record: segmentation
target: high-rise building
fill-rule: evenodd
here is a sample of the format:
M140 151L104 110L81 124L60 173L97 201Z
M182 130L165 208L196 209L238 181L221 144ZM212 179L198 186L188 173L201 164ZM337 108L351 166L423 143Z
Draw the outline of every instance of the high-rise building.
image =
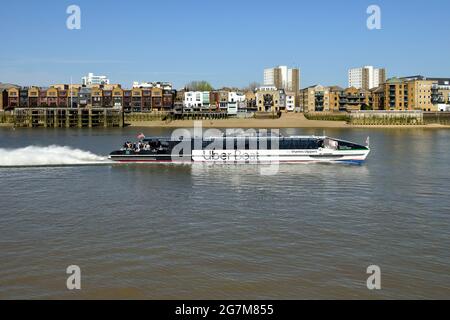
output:
M264 70L264 84L265 86L269 86L282 87L282 82L281 69L279 68L269 68Z
M300 85L300 72L298 68L289 68L286 66L277 66L279 67L264 69L264 86L274 86L278 89L284 89L285 91L298 92Z
M88 75L84 77L82 77L82 84L85 85L103 85L108 84L110 83L109 79L105 76L97 76L92 73L88 73Z
M378 87L386 81L386 70L383 68L377 68L379 69L374 69L373 74L373 79L372 88L365 89L367 90Z
M361 68L353 68L348 71L348 83L349 87L353 87L357 89L363 89L368 90L377 87L386 81L386 72L384 68L375 68L372 66L365 66Z
M297 68L291 68L293 69L288 69L287 74L287 84L285 90L285 91L289 91L295 93L293 94L297 94L299 90L300 86L300 76L299 69Z

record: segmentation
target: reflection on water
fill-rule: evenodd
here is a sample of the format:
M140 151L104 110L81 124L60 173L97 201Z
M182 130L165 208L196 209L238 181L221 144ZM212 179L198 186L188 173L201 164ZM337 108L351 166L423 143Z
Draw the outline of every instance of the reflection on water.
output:
M370 134L372 151L365 165L281 164L277 175L262 176L258 165L159 164L45 168L0 168L0 205L0 298L251 298L449 298L449 278L450 214L449 186L450 134L447 130L399 130L327 129L325 134L353 141L363 141ZM0 130L0 148L18 148L30 145L62 145L89 151L95 154L106 154L126 140L131 140L137 131L150 135L151 130L62 130L4 131ZM82 270L82 291L70 292L65 288L66 266L78 264ZM372 292L366 289L366 267L372 264L380 265L382 272L382 291ZM285 130L293 134L323 134L322 130L291 130ZM159 131L154 134L164 135L166 131Z
M191 173L195 176L204 176L205 172L220 175L220 177L225 179L229 176L236 177L242 177L243 181L247 177L251 177L261 179L265 176L260 176L261 168L272 166L277 167L277 172L280 176L285 178L299 176L303 176L309 174L315 174L319 173L328 174L335 174L339 173L353 175L356 173L364 175L368 173L369 167L365 166L346 164L315 163L293 164L287 164L283 163L277 164L263 164L259 165L253 164L248 165L246 164L224 164L202 163L196 163L191 165L192 169ZM271 177L267 176L267 182Z

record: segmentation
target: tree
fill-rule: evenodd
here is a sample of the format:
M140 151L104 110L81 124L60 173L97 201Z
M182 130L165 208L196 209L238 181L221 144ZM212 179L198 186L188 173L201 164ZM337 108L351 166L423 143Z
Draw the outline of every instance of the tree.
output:
M202 80L203 81L192 81L185 86L187 91L213 91L214 89L210 83L206 81Z
M259 86L260 88L260 84L257 82L252 82L244 89L247 91L255 91Z

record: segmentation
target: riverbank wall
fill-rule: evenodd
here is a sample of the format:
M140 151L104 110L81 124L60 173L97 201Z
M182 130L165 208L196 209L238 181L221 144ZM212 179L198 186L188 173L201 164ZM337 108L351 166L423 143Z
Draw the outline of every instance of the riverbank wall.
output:
M0 111L0 125L13 125L14 123L14 119L13 112L11 111Z
M349 119L348 123L352 125L422 125L424 124L422 111L355 111L349 113Z
M424 124L433 124L450 125L450 112L424 112L423 116L423 120Z
M4 112L0 116L2 123L10 124L16 127L24 127L35 128L39 127L48 128L83 128L106 127L124 127L123 111L117 109L99 108L82 109L74 108L16 108L14 111Z
M354 111L352 112L337 112L333 113L321 112L314 112L305 114L305 117L310 120L333 121L345 121L348 125L365 126L383 126L422 125L424 124L424 113L421 111ZM439 122L435 122L430 118L429 124L434 123L439 124Z
M286 128L367 127L450 127L450 112L414 112L376 111L328 113L324 112L308 113L283 113L280 118L260 119L253 115L244 117L240 116L230 116L224 112L196 112L179 114L164 112L132 113L124 113L120 110L108 108L88 109L43 108L33 109L18 108L13 111L0 111L0 126L59 128L84 128L107 127L139 126L146 127L192 127L195 121L203 121L204 127L233 128Z
M309 120L322 121L343 121L348 122L350 121L350 117L348 113L346 112L309 112L304 114L305 118Z

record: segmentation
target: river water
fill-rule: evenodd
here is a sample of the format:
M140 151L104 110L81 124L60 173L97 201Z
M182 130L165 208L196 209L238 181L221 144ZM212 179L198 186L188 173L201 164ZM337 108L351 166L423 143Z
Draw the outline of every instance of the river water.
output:
M345 299L450 298L450 130L435 129L284 129L283 134L323 134L362 143L370 135L372 152L364 165L289 164L280 166L277 175L261 175L257 165L112 165L104 161L104 156L141 131L148 135L169 135L170 130L137 128L80 130L24 129L0 128L0 165L17 165L0 169L0 299L78 299L82 298L147 299L305 299L332 298ZM69 291L66 287L66 267L77 264L81 270L81 290ZM375 264L381 268L381 290L368 290L366 268ZM67 166L34 166L43 164L72 164Z

